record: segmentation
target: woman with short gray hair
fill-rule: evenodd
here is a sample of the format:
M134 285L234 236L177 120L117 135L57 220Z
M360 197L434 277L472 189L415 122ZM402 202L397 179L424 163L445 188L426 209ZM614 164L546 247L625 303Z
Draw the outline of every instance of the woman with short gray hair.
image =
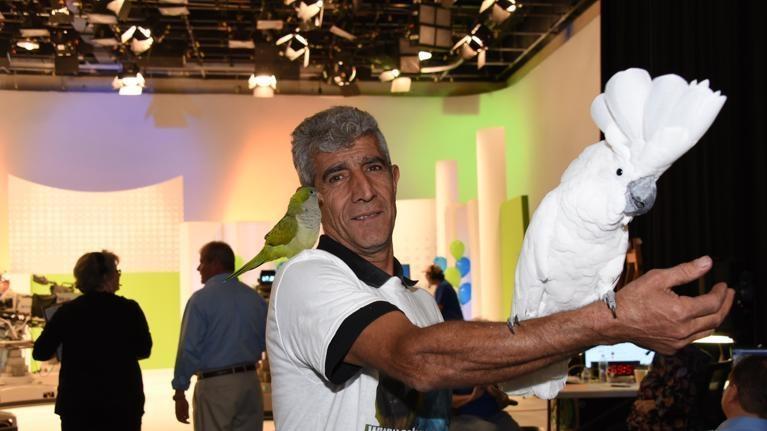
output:
M113 252L105 251L88 253L79 258L73 271L76 279L75 286L84 294L62 305L49 321L34 345L33 356L36 360L51 360L61 345L61 365L55 411L60 416L62 431L76 430L81 431L97 430L140 431L144 407L143 381L138 361L149 357L153 345L146 318L137 302L114 294L120 287L121 272L117 267L119 259Z

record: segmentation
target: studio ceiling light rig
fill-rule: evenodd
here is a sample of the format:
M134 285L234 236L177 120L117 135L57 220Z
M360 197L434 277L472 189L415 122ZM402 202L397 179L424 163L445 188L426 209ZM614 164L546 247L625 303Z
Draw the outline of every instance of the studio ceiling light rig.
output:
M284 54L289 60L294 61L303 55L304 59L303 63L304 67L309 67L309 61L310 51L307 39L297 32L283 36L275 42L277 46L285 44L285 49Z

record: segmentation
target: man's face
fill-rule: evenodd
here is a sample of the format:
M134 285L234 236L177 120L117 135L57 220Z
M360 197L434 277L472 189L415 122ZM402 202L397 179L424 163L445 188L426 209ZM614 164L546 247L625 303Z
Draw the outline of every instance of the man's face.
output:
M197 269L201 276L201 282L205 283L213 276L218 274L222 272L217 262L207 259L204 253L201 253L199 264Z
M397 165L388 168L384 154L379 151L376 138L371 135L363 135L354 141L353 146L330 153L318 152L313 158L315 173L314 185L318 193L324 232L351 250L364 257L383 251L391 246L391 237L396 216L396 189L399 173Z

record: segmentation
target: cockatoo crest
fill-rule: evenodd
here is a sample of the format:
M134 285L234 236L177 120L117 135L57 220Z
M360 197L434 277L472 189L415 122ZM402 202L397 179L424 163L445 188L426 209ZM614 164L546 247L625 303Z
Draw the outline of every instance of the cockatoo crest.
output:
M711 125L727 98L710 90L708 80L687 82L681 77L671 74L651 79L646 70L633 68L615 74L606 84L605 92L599 95L591 105L592 118L605 135L607 143L613 151L628 159L634 168L637 177L653 176L657 179L676 160L698 142Z

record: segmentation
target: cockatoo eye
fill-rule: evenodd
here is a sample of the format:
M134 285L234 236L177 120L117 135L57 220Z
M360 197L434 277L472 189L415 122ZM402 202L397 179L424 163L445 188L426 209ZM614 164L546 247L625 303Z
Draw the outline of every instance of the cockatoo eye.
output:
M621 176L623 173L623 171L620 167L618 170L617 168L616 174L617 176Z

